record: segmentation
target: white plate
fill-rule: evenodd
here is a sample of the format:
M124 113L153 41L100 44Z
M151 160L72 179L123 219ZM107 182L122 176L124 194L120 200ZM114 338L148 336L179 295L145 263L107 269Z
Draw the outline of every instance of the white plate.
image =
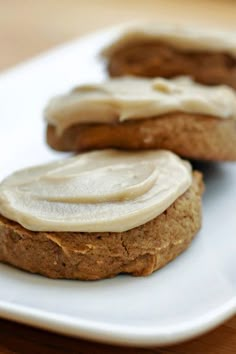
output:
M52 280L23 272L5 265L0 265L0 316L65 334L114 343L138 345L163 345L185 340L209 330L236 313L236 219L235 215L236 177L236 164L202 165L206 175L206 192L204 198L204 225L189 250L161 270L146 278L136 278L123 275L110 280L91 282ZM44 126L42 118L42 110L49 97L69 89L73 86L86 81L100 81L104 76L102 66L95 54L114 34L114 30L101 32L64 46L1 75L0 80L0 118L1 122L0 135L0 178L19 168L59 158L63 155L49 150L44 142Z

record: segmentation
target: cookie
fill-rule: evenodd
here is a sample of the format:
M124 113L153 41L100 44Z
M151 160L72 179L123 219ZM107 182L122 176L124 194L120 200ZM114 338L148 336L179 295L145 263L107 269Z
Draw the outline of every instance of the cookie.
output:
M188 75L193 77L197 81L204 84L211 85L226 84L236 89L236 35L234 32L230 33L225 33L221 31L205 30L195 29L188 26L163 26L152 24L140 24L140 26L130 26L125 29L116 40L103 50L102 56L107 59L107 70L111 76L116 76L133 75L147 77L161 77L170 78L181 75Z
M203 184L201 174L197 172L192 173L189 164L168 151L131 153L109 150L105 151L82 154L74 158L47 165L21 171L7 178L0 186L0 261L33 273L38 273L51 278L58 278L92 280L112 277L120 273L129 273L136 276L145 276L164 266L187 248L201 226L201 197L203 190ZM98 190L95 184L94 175L98 180Z
M113 148L128 149L168 149L186 158L215 161L236 161L236 95L233 89L224 86L208 87L195 83L188 78L181 78L169 80L165 79L147 79L127 77L126 78L112 79L102 84L79 87L67 95L58 97L52 100L46 109L47 131L47 142L54 149L61 151L83 151L95 149Z

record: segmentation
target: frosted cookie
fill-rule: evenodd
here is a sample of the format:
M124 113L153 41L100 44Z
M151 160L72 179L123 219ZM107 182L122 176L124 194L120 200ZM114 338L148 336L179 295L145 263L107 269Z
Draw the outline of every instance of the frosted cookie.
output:
M169 151L124 152L113 150L103 150L105 151L85 153L72 158L53 163L19 171L5 179L0 185L0 261L10 264L22 269L54 278L83 279L98 279L115 276L120 273L130 273L137 276L147 275L166 264L187 248L201 226L201 196L204 189L200 173L191 171L190 164Z
M194 77L197 82L211 85L226 84L236 89L236 32L227 33L222 31L195 29L187 26L148 24L142 24L135 26L130 26L123 30L118 38L111 43L108 47L104 49L102 54L107 60L107 70L111 76L134 75L148 77L163 77L170 78L181 75L188 75Z
M151 79L125 77L110 80L100 84L81 86L66 95L56 97L50 101L45 111L45 116L47 124L47 142L53 148L60 151L78 151L109 148L134 149L167 149L187 158L207 160L236 160L236 94L234 90L225 86L206 86L195 83L190 79L185 77L170 80L161 78Z

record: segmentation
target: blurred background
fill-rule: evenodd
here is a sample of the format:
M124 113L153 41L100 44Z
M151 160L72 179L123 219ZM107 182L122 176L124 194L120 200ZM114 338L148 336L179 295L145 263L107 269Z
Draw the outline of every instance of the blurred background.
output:
M236 0L230 0L113 0L0 0L0 70L8 68L18 63L52 47L59 44L95 30L131 20L139 20L147 19L164 22L169 22L199 24L208 27L215 27L227 29L236 29Z

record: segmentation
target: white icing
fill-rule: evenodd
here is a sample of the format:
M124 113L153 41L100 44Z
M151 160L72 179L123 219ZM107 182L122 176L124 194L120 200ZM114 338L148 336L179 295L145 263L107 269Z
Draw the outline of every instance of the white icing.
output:
M104 150L97 152L85 153L72 158L49 164L23 170L15 173L4 180L0 185L0 213L4 216L19 223L26 228L35 231L54 231L103 232L107 231L114 232L122 232L143 224L156 217L166 210L172 203L188 189L191 184L192 176L190 165L171 152L165 151L155 151L125 152L113 150Z
M46 120L49 124L54 125L57 129L58 134L62 133L66 128L74 124L95 123L103 123L122 122L126 120L141 119L150 118L177 111L181 112L207 115L214 116L225 119L236 119L236 94L234 90L225 86L206 86L195 83L190 78L184 77L169 80L161 78L149 79L129 77L122 78L112 79L100 84L86 85L77 88L67 95L57 97L51 100L45 111Z
M124 47L137 43L150 41L160 41L181 50L216 52L223 52L236 57L236 31L229 32L219 31L220 30L192 28L188 26L174 25L164 25L148 23L143 23L138 25L125 26L117 38L102 51L102 55L108 58Z

